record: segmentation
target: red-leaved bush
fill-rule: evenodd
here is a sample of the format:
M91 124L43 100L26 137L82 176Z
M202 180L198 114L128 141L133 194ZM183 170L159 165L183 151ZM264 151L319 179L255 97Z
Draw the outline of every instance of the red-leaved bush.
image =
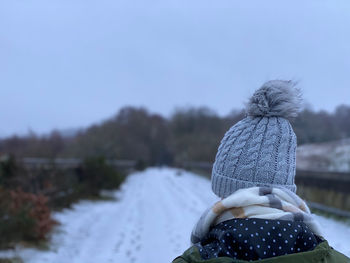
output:
M51 212L47 204L47 198L42 195L37 195L30 193L23 192L22 190L5 190L0 188L0 248L2 245L22 241L37 241L44 240L49 232L52 228L55 222L51 217Z

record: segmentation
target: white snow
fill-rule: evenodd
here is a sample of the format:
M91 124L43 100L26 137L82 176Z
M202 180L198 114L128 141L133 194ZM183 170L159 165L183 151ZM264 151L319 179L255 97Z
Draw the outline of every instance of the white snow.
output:
M297 169L303 170L318 171L325 171L350 172L350 138L344 139L330 142L309 144L298 146L297 151Z
M114 193L118 200L112 201L82 201L76 204L72 208L54 214L55 219L62 223L54 231L51 242L51 249L46 251L24 248L18 248L14 251L0 251L0 257L6 257L17 256L22 258L25 263L106 263L131 263L146 262L150 263L169 262L190 246L190 233L194 224L205 208L217 200L210 188L210 182L206 179L185 171L167 168L150 168L145 171L132 174L123 185L121 190ZM325 236L331 245L350 257L350 226L333 220L317 216L325 232Z

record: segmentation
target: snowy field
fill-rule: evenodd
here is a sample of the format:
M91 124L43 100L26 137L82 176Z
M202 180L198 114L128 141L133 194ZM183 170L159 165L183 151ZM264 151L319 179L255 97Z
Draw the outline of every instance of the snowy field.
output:
M54 214L55 219L61 223L54 231L51 242L51 250L41 251L25 248L18 248L14 251L0 251L0 257L21 257L25 263L127 263L148 263L169 262L190 246L189 238L193 225L205 208L217 200L210 190L210 182L206 179L187 172L166 168L150 168L145 171L130 175L120 190L114 193L117 200L113 201L81 201L71 208ZM350 257L350 226L325 218L316 216L324 230L324 235L331 245Z
M330 171L347 172L350 170L350 138L335 141L320 143L305 144L297 147L297 169L304 170L310 170L315 171L319 170L323 171L326 170Z

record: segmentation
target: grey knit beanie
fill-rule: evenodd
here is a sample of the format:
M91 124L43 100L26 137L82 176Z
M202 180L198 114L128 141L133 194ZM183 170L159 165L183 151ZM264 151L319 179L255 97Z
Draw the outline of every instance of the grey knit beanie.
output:
M296 191L296 186L294 182L296 162L296 147L297 143L296 136L287 118L296 117L301 107L301 99L300 92L292 81L273 80L267 82L259 89L255 92L249 101L246 110L248 116L230 128L226 133L220 144L213 167L211 180L213 192L219 197L224 198L241 188L247 188L257 186L270 186L282 188L286 188L294 192Z

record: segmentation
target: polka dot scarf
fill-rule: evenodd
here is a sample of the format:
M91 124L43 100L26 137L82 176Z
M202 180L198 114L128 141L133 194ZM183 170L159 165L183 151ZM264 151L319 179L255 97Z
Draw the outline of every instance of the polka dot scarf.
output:
M323 240L315 235L305 223L282 220L250 219L232 219L223 222L213 227L205 238L200 242L196 244L203 259L207 259L226 256L235 259L248 260L246 261L257 260L289 254L297 253L312 250Z

